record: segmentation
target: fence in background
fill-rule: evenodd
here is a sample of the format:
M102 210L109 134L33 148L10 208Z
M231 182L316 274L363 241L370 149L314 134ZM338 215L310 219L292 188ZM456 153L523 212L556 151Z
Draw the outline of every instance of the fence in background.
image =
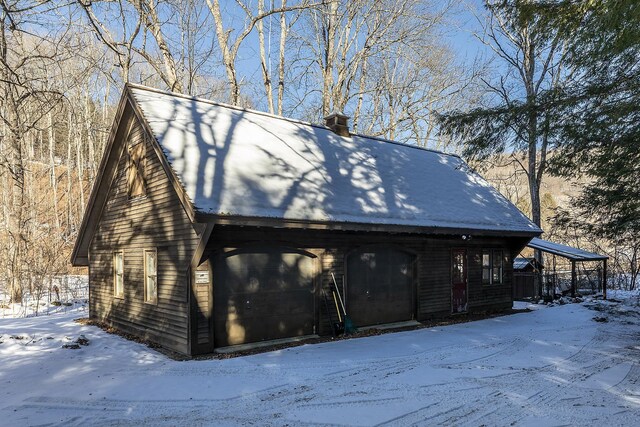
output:
M2 287L2 292L0 292L0 318L13 317L26 317L46 315L56 312L65 312L73 310L86 310L88 303L89 293L87 276L68 276L62 276L54 277L44 290L40 293L39 298L37 294L29 292L24 292L22 303L10 303L10 297L5 287Z

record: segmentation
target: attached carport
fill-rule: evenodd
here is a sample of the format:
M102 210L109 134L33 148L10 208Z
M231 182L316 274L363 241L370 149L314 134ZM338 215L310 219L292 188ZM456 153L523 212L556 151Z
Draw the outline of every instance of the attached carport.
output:
M607 266L608 256L590 252L584 250L561 244L548 241L538 238L533 238L527 246L533 249L539 250L543 252L562 257L570 261L571 265L571 296L575 298L577 278L576 269L576 263L581 262L585 262L602 261L602 286L603 296L606 300L607 282Z

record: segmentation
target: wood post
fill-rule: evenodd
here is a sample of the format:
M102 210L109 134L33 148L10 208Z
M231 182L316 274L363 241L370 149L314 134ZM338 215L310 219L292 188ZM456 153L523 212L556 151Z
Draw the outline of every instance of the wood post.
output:
M603 297L606 301L607 297L607 259L603 259L603 274L602 281L603 293Z
M538 298L540 299L544 298L543 285L543 278L542 274L538 274L537 276L536 274L536 285L535 283L536 290L537 295L538 293ZM542 251L538 249L537 249L535 250L534 251L534 259L537 261L539 266L543 266L543 260Z
M554 253L553 258L553 290L551 293L552 298L554 298L556 293L557 285L557 275L556 260L556 256Z
M212 307L209 305L209 317L203 316L210 320L208 326L210 329L209 334L210 342L205 344L198 344L198 310L200 309L196 287L195 278L197 269L200 263L215 224L214 222L209 222L203 225L199 224L200 228L200 239L192 257L188 270L188 286L189 290L187 303L189 307L188 334L189 339L188 348L188 354L191 356L204 353L212 352L214 348L213 325ZM213 280L212 276L209 272L210 282ZM208 303L210 305L212 300L212 296ZM210 289L211 294L214 289Z
M577 282L576 269L575 261L572 260L571 263L572 268L571 273L571 296L575 298L576 292L576 286Z

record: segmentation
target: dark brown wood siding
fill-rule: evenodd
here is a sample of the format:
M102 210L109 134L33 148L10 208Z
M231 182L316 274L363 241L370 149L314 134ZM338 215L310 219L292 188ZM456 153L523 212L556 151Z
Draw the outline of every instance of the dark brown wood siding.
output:
M130 200L128 194L127 171L127 141L121 141L113 147L121 151L116 173L110 188L106 204L100 217L90 248L90 313L92 317L106 322L123 331L147 338L168 348L188 354L188 269L199 239L168 177L154 148L154 142L146 136L142 126L134 117L134 123L128 138L146 144L145 160L146 196ZM144 279L143 250L157 248L158 302L154 304L144 303ZM116 298L113 294L113 251L124 250L124 298Z
M456 248L466 248L468 256L468 306L470 311L475 311L507 308L511 306L511 275L510 248L519 245L506 238L474 237L470 240L464 240L459 236L422 236L414 234L395 234L293 229L275 229L250 227L216 226L207 246L207 253L214 254L227 248L239 248L248 245L277 244L306 250L318 255L320 268L317 282L324 290L330 302L325 306L320 286L316 289L318 324L318 332L323 335L331 334L331 321L338 320L331 294L333 287L331 272L335 276L340 293L348 276L346 269L346 257L351 251L368 246L391 246L405 249L416 254L416 292L415 317L420 320L451 315L451 249ZM502 249L504 254L504 282L500 285L482 285L480 255L483 249Z
M493 245L488 244L480 248L473 248L468 252L469 302L469 311L475 311L508 308L512 306L512 279L513 275L512 262L508 248L499 246L494 243ZM482 284L482 266L481 261L482 249L501 249L503 257L502 261L503 269L503 279L502 283Z

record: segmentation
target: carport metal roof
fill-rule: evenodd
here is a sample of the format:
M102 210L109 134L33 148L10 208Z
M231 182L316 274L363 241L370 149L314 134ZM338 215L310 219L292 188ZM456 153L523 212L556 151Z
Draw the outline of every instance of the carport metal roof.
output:
M564 245L548 241L538 238L533 238L527 246L531 248L539 250L566 258L572 261L600 261L607 260L608 256L590 252Z

